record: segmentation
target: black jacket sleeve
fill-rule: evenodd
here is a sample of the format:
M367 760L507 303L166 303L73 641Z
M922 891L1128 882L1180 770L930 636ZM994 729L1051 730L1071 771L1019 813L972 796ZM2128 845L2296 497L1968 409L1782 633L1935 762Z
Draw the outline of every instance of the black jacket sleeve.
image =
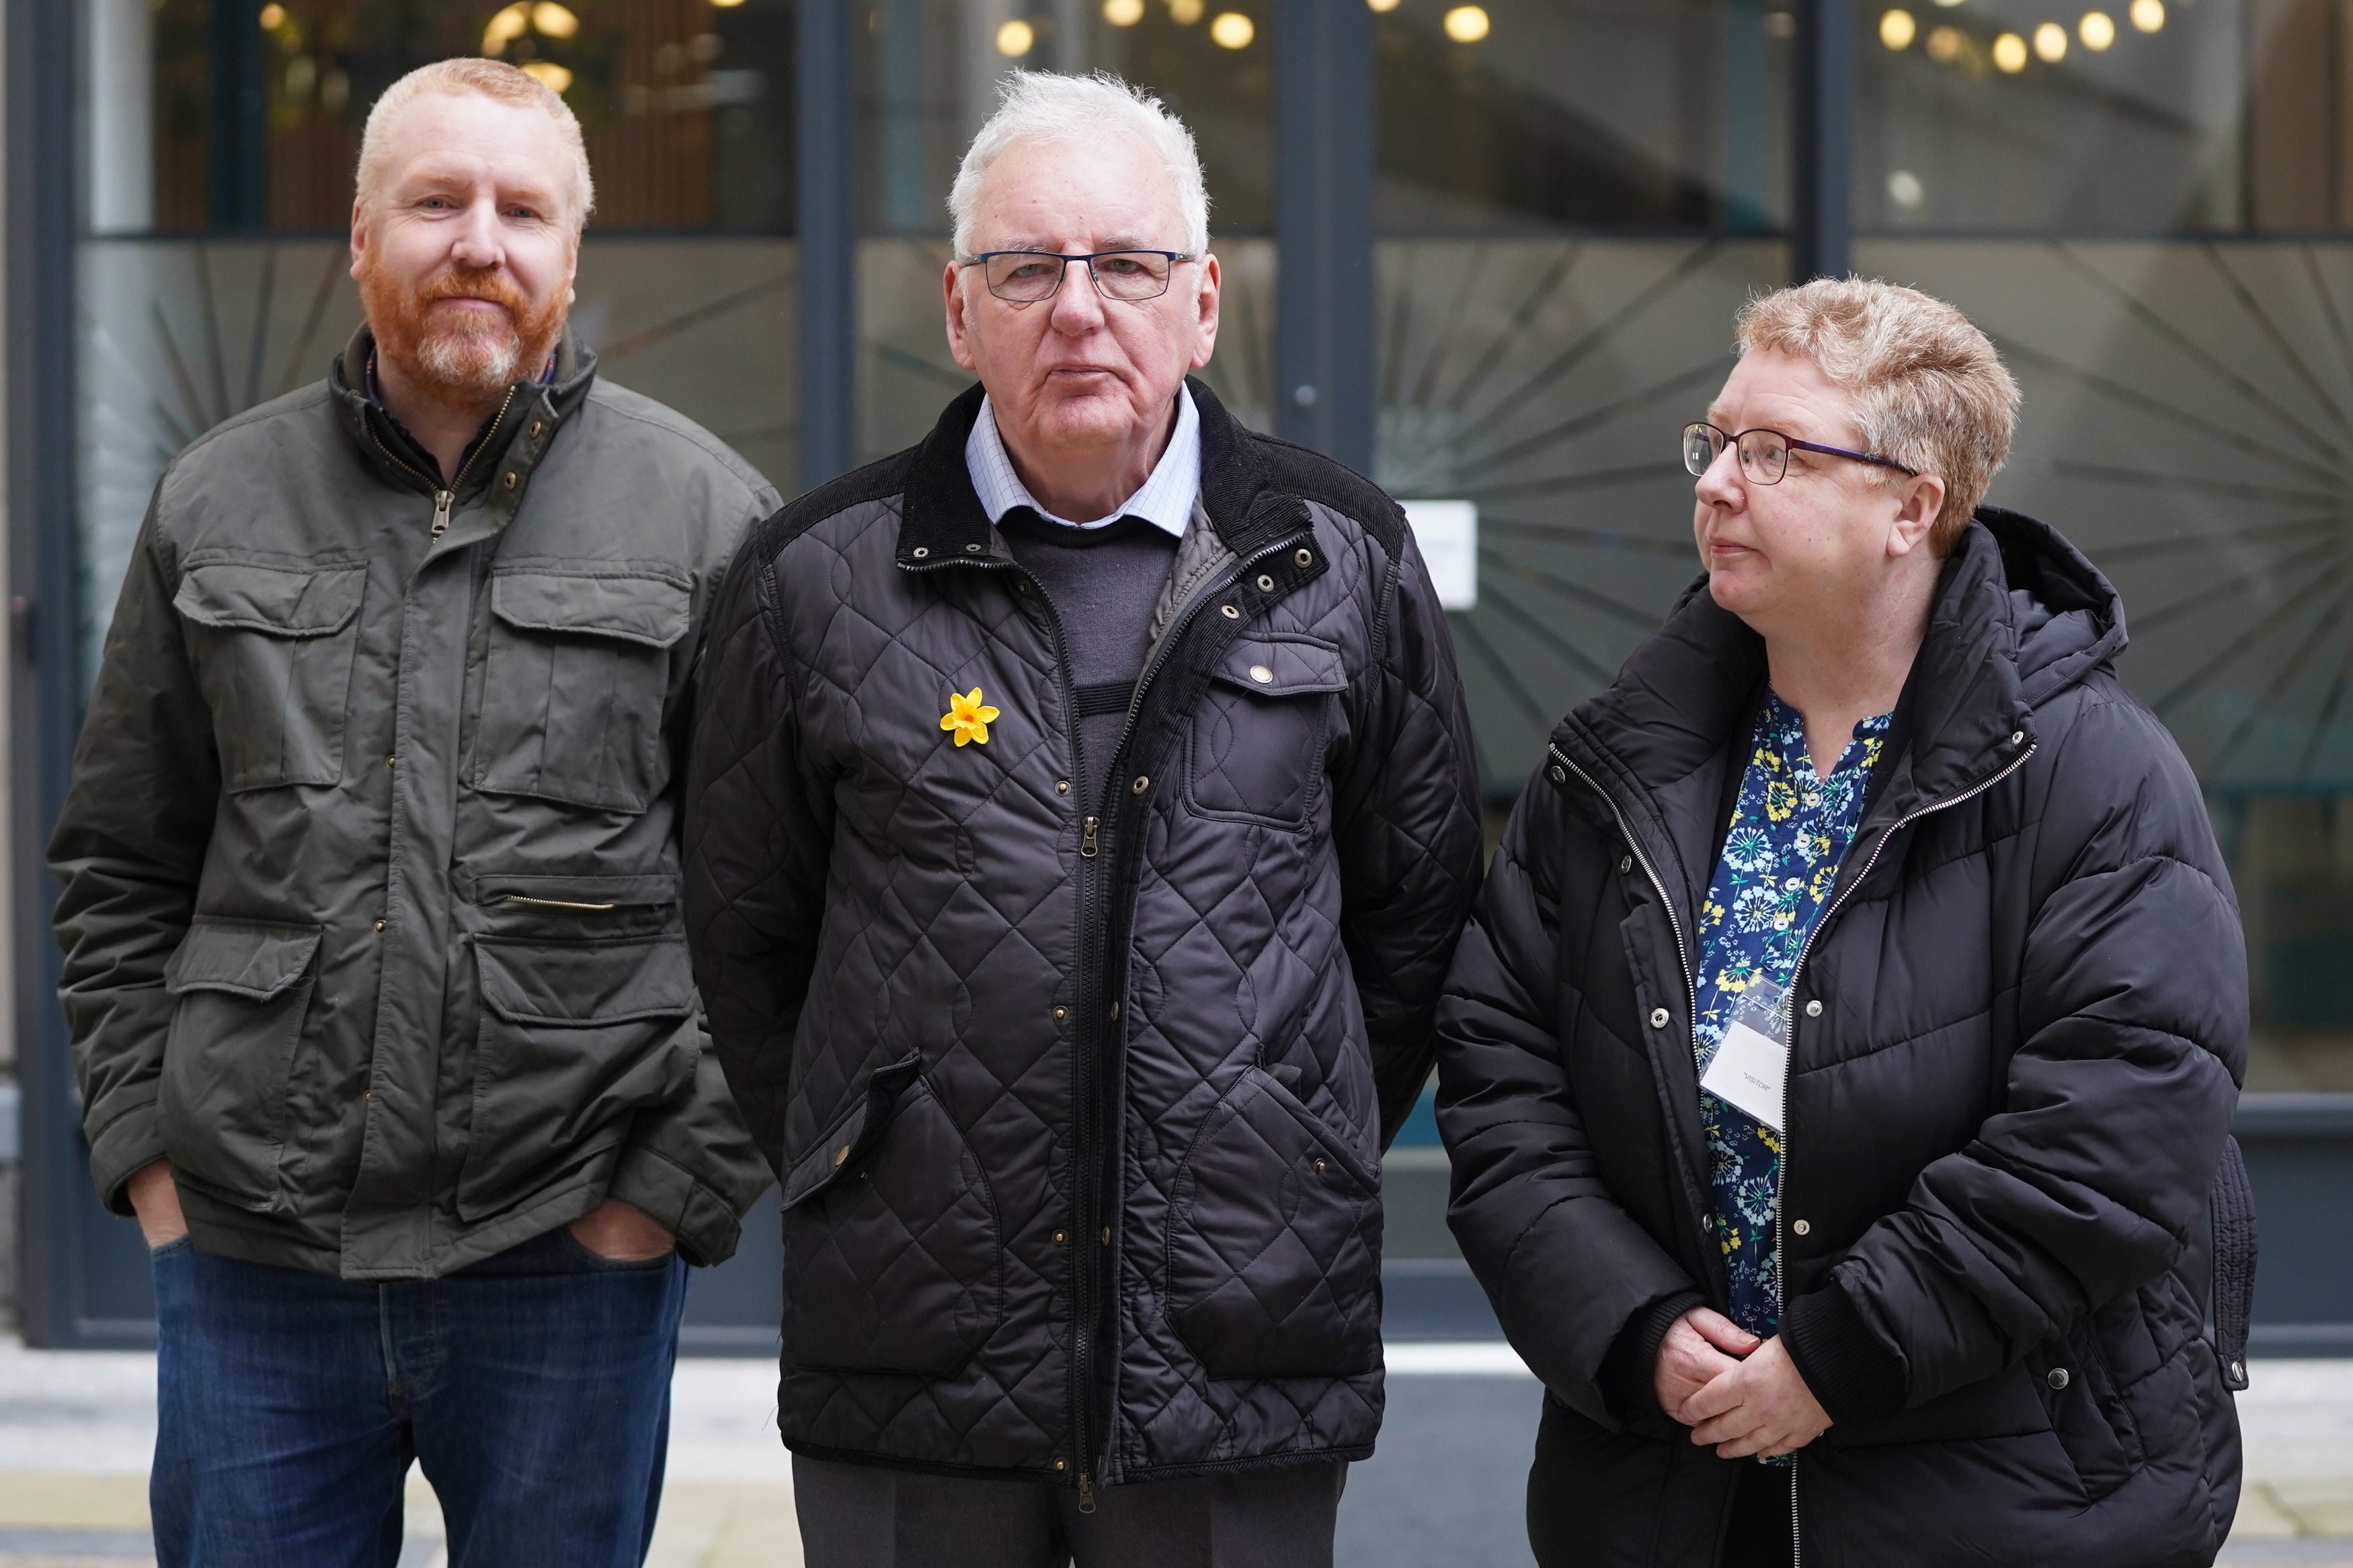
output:
M2028 925L2016 998L2018 1047L2008 1067L2004 1101L1967 1147L1926 1167L1903 1208L1873 1226L1831 1271L1842 1301L1792 1303L1791 1343L1801 1371L1834 1416L1915 1405L1996 1373L2090 1313L2172 1268L2199 1231L2244 1070L2249 1003L2240 918L2192 773L2156 719L2118 694L2090 707L2054 742L2051 765L2030 781L2029 809L2041 808L2029 873L2039 894Z
M1335 788L1334 823L1342 886L1342 936L1360 995L1378 1099L1383 1148L1396 1137L1427 1081L1436 1048L1431 1022L1444 978L1479 884L1483 847L1475 755L1450 633L1419 549L1408 534L1385 587L1380 641L1356 691L1357 739Z
M1562 969L1559 882L1566 838L1589 830L1569 818L1558 792L1539 773L1516 806L1455 961L1439 1016L1440 1125L1453 1163L1450 1225L1514 1347L1555 1395L1594 1420L1615 1426L1654 1405L1645 1369L1633 1369L1644 1338L1653 1360L1672 1303L1699 1304L1700 1286L1612 1197L1596 1163L1564 1057L1562 1026L1578 1005L1579 977Z
M188 931L221 788L210 709L200 693L173 603L175 589L152 508L133 546L74 760L72 782L49 847L50 867L63 886L54 921L65 955L60 993L74 1052L94 1181L109 1209L128 1215L127 1181L137 1170L164 1156L157 1104L173 1002L165 988L165 967Z
M792 1047L818 950L833 830L830 794L808 774L799 739L796 699L800 672L789 656L774 592L776 523L760 528L734 563L719 596L701 677L687 788L683 895L694 969L720 1065L754 1141L772 1169L780 1168Z

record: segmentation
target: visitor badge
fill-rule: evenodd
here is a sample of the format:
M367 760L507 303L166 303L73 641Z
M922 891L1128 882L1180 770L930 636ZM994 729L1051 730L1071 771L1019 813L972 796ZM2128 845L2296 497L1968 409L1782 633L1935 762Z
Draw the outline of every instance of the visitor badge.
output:
M1759 980L1739 995L1724 1038L1712 1058L1701 1079L1701 1088L1777 1133L1782 1127L1788 1052L1782 1011L1783 989L1770 981Z

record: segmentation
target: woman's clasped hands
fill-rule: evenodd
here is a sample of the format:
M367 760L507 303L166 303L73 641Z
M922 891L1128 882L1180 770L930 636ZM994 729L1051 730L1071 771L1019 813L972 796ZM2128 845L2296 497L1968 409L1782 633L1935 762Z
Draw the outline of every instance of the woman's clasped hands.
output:
M1670 1417L1692 1428L1693 1442L1715 1447L1720 1458L1777 1458L1807 1446L1832 1424L1808 1387L1780 1339L1760 1339L1711 1309L1700 1307L1686 1312L1667 1331L1657 1357L1653 1385L1662 1408Z

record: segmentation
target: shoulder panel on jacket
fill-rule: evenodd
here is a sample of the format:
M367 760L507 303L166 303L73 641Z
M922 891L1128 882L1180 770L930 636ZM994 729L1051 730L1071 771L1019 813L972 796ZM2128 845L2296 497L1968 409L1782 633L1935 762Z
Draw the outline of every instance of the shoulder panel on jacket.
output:
M1405 531L1405 516L1398 504L1375 483L1325 455L1278 437L1253 431L1249 434L1257 444L1276 488L1325 504L1366 530L1393 556L1400 552Z
M621 416L631 418L668 433L718 464L754 493L773 488L769 480L730 446L694 420L661 403L599 375L588 392L586 402Z
M795 498L753 530L746 545L746 554L764 563L772 561L797 537L821 522L857 505L899 495L905 488L906 473L917 449L909 448L829 480Z

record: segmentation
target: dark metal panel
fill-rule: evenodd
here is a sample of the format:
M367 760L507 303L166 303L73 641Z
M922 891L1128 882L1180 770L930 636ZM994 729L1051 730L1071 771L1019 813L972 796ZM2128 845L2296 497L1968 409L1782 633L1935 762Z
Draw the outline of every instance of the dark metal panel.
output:
M855 64L852 0L797 0L797 233L799 263L800 488L811 487L853 468L856 455L856 343Z
M63 797L81 702L77 661L74 282L78 156L77 5L70 0L12 0L6 19L6 396L11 607L9 652L15 1006L23 1124L21 1319L27 1342L38 1345L137 1344L150 1338L148 1284L135 1230L104 1214L91 1192L57 989L59 963L50 928L55 892L44 862L47 838Z
M1852 224L1853 14L1852 0L1806 0L1796 8L1799 23L1793 57L1791 157L1792 225L1791 275L1799 283L1822 276L1843 277L1850 272Z
M1373 456L1375 402L1372 202L1375 150L1372 13L1352 0L1278 0L1275 21L1277 308L1275 418L1278 433L1369 473Z
M2353 1355L2353 1094L2249 1094L2242 1101L2235 1126L2255 1194L2260 1254L2249 1349L2255 1355Z

